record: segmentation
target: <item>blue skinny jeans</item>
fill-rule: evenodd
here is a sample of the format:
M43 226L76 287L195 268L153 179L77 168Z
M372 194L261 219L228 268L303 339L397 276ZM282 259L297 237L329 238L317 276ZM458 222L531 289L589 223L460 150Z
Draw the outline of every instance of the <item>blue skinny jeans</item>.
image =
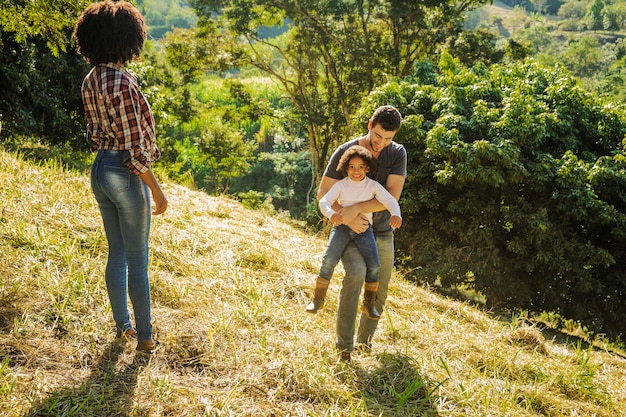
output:
M358 312L360 294L366 275L366 265L362 254L354 243L350 241L343 252L342 258L345 274L339 296L336 326L336 348L343 351L352 351L354 347L355 326ZM378 250L380 263L379 282L377 297L375 304L377 311L382 314L388 293L388 287L392 274L394 258L394 239L393 232L374 233ZM380 321L369 319L365 314L361 314L357 337L357 343L371 346L371 341Z
M129 295L133 308L138 341L150 340L152 336L150 297L150 286L148 274L148 265L149 253L148 242L151 218L150 197L149 187L139 177L129 172L122 162L122 152L99 150L91 169L91 186L100 210L108 243L108 258L105 271L105 280L117 332L132 329L128 303Z
M327 248L323 257L322 263L319 274L320 277L330 280L337 265L348 243L353 242L361 253L365 263L366 269L365 282L374 282L378 281L380 266L379 257L373 230L371 224L365 232L361 233L357 233L353 231L346 225L339 225L333 227L330 233Z

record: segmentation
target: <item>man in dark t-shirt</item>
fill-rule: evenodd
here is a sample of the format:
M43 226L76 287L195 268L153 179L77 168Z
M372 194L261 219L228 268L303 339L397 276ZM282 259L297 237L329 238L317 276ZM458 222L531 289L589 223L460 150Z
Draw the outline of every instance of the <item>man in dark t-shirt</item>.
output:
M398 201L403 189L407 173L407 154L404 146L392 141L400 126L401 116L398 110L391 106L382 106L375 110L368 123L368 134L340 145L331 157L320 183L317 196L318 200L337 182L344 177L337 169L338 162L345 151L353 145L360 145L370 150L377 161L377 170L370 177L383 185ZM390 214L375 198L366 202L360 203L344 208L338 205L334 209L341 212L346 224L356 233L363 233L369 226L367 219L359 213L373 213L373 228L376 239L380 260L379 284L376 305L377 312L382 313L386 299L393 268L394 252L393 230L389 224ZM343 252L342 259L345 275L339 297L336 328L336 346L341 352L342 360L350 361L350 352L354 349L355 325L361 290L364 282L366 269L365 262L360 252L354 243L350 243ZM371 341L379 321L370 319L363 313L358 327L357 342L368 350L371 346Z

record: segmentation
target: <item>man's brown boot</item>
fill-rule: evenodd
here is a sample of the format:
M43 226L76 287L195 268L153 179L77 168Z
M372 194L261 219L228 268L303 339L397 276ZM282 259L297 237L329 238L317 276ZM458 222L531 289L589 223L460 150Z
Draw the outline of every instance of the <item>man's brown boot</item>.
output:
M321 309L324 304L325 298L330 281L330 280L323 278L318 276L316 280L316 286L314 290L314 297L312 301L308 304L306 308L306 312L313 314L317 313L318 310Z
M367 317L373 320L380 320L380 315L375 306L375 302L377 297L378 282L366 282L365 287L363 302L361 307L361 311L366 314Z

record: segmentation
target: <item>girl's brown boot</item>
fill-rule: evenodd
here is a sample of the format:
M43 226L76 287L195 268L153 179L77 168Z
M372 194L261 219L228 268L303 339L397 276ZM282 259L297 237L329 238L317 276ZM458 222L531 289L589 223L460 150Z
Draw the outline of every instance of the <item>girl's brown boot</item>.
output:
M324 304L325 298L330 281L330 280L323 278L318 276L316 280L316 286L314 290L314 296L311 302L306 306L306 312L313 314L317 313L318 310L321 309Z

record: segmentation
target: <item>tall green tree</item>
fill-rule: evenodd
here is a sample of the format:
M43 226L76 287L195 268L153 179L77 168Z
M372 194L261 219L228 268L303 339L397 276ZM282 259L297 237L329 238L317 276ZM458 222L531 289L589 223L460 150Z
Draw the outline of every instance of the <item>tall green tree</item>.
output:
M0 3L0 118L3 122L4 133L13 136L37 136L50 143L71 142L82 132L84 125L80 95L80 85L87 68L86 64L74 51L70 41L74 21L88 1L80 0L63 1L59 0L41 1L13 0Z
M317 174L319 176L335 144L363 130L362 120L352 120L365 94L394 77L402 77L412 74L417 61L436 52L437 46L460 31L464 12L485 2L481 0L457 0L417 2L412 0L352 0L348 1L320 0L192 0L202 23L219 16L221 28L235 38L244 40L232 54L238 65L251 65L269 74L282 84L286 93L294 105L294 114L285 116L298 121L307 135ZM290 29L280 37L264 38L262 28L283 25Z
M54 55L67 51L69 40L67 33L67 28L72 28L80 12L91 1L85 0L50 0L44 1L14 0L0 2L0 27L3 32L10 33L17 44L23 45L30 41L41 39Z
M603 29L603 10L606 4L601 0L594 0L589 6L586 17L587 25L590 30L598 30Z

